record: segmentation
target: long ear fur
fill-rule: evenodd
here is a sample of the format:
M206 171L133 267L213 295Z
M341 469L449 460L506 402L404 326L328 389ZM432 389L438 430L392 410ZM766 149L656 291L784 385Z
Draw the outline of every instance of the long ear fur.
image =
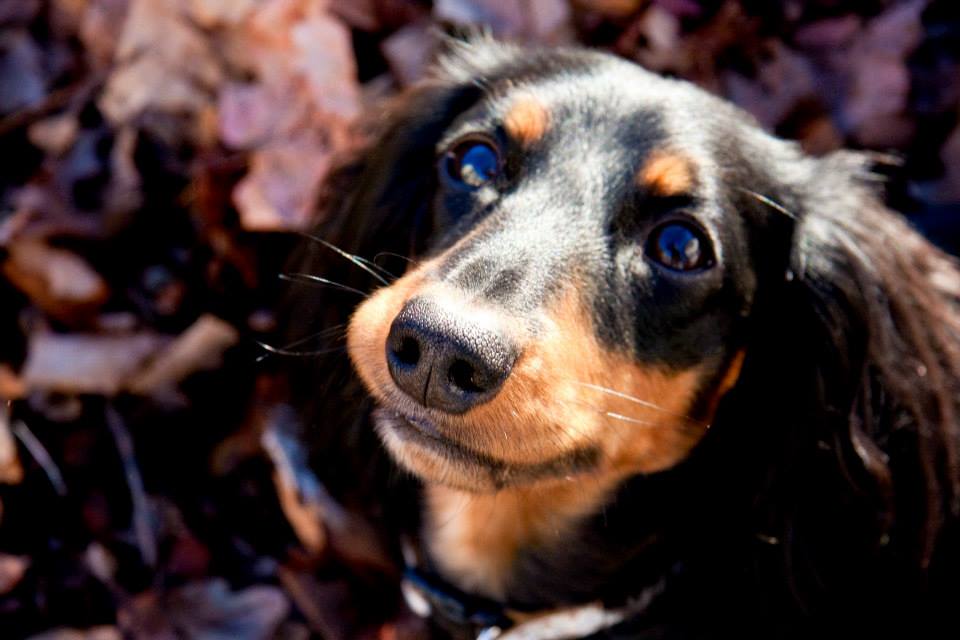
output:
M345 159L328 181L319 206L320 221L309 234L323 242L306 238L288 270L321 277L366 293L379 285L378 279L326 246L324 242L381 266L381 277L399 276L407 266L404 257L418 255L431 231L430 209L434 191L436 143L455 118L476 101L480 88L440 72L434 78L388 103L362 123L364 143L351 158ZM304 409L315 467L325 469L324 480L337 495L352 494L359 502L390 504L383 496L384 485L392 483L391 469L375 439L374 431L365 424L370 400L353 373L343 347L346 322L360 298L351 292L296 282L290 287L280 319L285 332L284 344L296 344L295 350L306 352L333 349L328 355L283 362L294 404ZM302 341L325 330L325 335Z
M949 545L944 527L957 516L960 497L960 272L954 263L875 199L865 157L841 151L820 161L804 188L803 210L796 212L789 268L755 328L756 334L732 415L747 427L758 457L766 457L764 488L756 498L757 530L781 548L779 579L806 608L820 595L867 599L861 587L867 583L872 593L892 586L875 576L895 574L903 581L891 588L897 593L919 594L932 560Z

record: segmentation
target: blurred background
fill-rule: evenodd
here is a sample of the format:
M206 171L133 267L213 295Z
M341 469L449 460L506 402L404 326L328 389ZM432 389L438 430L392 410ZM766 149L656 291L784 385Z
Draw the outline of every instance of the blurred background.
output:
M377 536L377 505L358 506L342 488L362 483L365 471L329 479L309 445L311 429L285 399L283 358L257 345L281 343L276 321L283 290L277 276L318 212L316 204L332 165L363 142L354 125L361 114L424 75L443 28L484 24L504 39L549 45L579 43L613 52L658 72L687 79L748 109L770 132L796 140L814 155L847 146L893 154L899 165L890 167L887 200L948 251L960 251L960 9L955 0L331 0L0 0L0 638L88 639L143 638L413 638L423 631L395 597L396 555Z

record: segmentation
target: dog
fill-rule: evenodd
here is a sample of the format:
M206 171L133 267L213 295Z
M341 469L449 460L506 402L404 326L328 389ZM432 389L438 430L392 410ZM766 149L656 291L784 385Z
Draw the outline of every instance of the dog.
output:
M335 248L326 273L356 289L378 286L349 316L345 340L355 382L343 384L344 369L325 365L324 419L377 434L393 465L413 478L412 502L381 498L402 515L411 600L441 631L457 637L506 637L769 638L855 633L857 637L956 636L960 488L960 273L955 263L882 204L871 157L842 150L817 159L766 133L743 111L683 81L660 77L606 53L574 48L532 49L477 38L450 44L433 74L380 112L370 145L337 177L316 235ZM346 313L320 296L312 301L327 320L346 319ZM566 632L541 631L567 613ZM393 258L394 270L365 259L379 254Z

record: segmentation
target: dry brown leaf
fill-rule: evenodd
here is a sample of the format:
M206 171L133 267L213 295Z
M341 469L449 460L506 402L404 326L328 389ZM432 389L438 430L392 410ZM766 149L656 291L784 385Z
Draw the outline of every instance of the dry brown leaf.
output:
M220 93L218 109L220 138L228 146L240 149L255 148L279 137L288 136L310 120L312 106L305 95L283 92L290 87L282 87L274 83L243 83L231 82L225 84Z
M232 325L212 315L204 315L173 341L151 361L148 367L135 376L129 384L129 390L137 394L164 393L175 387L192 373L219 367L224 352L238 342L239 334Z
M0 363L0 403L23 398L26 394L27 390L21 378L12 370L10 366L4 363Z
M41 102L46 94L46 73L44 69L42 53L26 30L0 30L0 115L31 107Z
M237 186L234 192L234 201L245 229L257 231L272 231L304 228L310 223L322 180L330 166L330 150L313 136L306 134L297 139L273 144L255 153L250 171Z
M914 132L913 122L905 113L911 85L906 59L921 41L924 32L921 18L926 2L922 0L914 0L894 5L868 23L839 64L849 72L847 99L843 102L842 115L847 129L858 142L866 146L877 148L902 147L908 144Z
M0 484L18 484L22 481L24 473L19 458L15 438L10 428L9 415L5 404L0 404ZM0 594L4 593L3 584L3 560L4 556L0 553Z
M862 21L859 16L852 14L849 15L824 19L799 26L793 36L793 42L802 49L814 51L829 51L847 47L861 30Z
M95 68L102 69L108 67L115 54L121 33L121 29L129 8L130 0L84 0L84 7L78 30L78 36L83 44L87 58ZM68 4L77 0L62 0L59 4Z
M222 84L223 74L209 39L181 14L177 5L166 0L132 0L114 56L115 66L99 101L100 108L111 122L118 125L129 122L149 108L175 114L195 115L212 102L212 91Z
M359 89L356 79L356 66L349 31L342 23L327 14L318 14L296 23L289 33L294 49L294 69L306 82L314 102L321 111L349 122L359 114Z
M306 550L312 555L319 555L326 546L326 535L324 527L326 509L317 496L320 487L319 482L308 469L298 469L295 453L289 448L298 446L272 427L268 427L261 436L261 444L275 466L273 477L281 507L291 527Z
M224 579L211 579L206 581L191 583L170 592L164 599L164 608L171 621L183 637L211 640L259 640L272 637L273 632L289 612L290 602L281 590L273 586L259 585L232 592Z
M381 26L377 11L376 0L329 0L330 11L351 27L364 31L371 32L379 30Z
M748 79L738 74L731 72L724 74L727 97L735 103L750 112L767 130L772 130L790 114L801 101L815 101L817 97L817 88L812 67L807 59L784 46L778 40L769 44L769 59L760 66L754 79Z
M156 334L145 332L116 336L107 336L84 334L58 334L38 331L30 336L27 359L21 375L26 387L31 391L58 392L68 394L94 393L111 396L121 391L141 368L145 362L163 346L165 339Z
M270 0L257 6L245 22L227 37L226 53L232 64L251 73L256 79L243 84L227 83L219 95L219 127L221 139L231 147L253 149L250 171L234 190L233 200L245 228L253 230L282 230L303 228L311 218L320 184L330 167L330 154L348 144L348 126L360 111L360 91L356 77L356 66L349 29L325 10L325 4L301 0Z
M219 27L233 27L241 23L249 14L257 4L257 0L186 0L186 10L192 20L205 29L211 29Z
M26 640L122 640L122 636L120 632L116 627L103 625L86 629L59 628L51 630L30 637Z
M630 15L636 12L648 0L574 0L574 4L579 8L585 10L592 11L609 16L622 18Z
M567 39L569 35L570 8L567 0L437 0L434 4L434 15L436 19L464 25L483 25L490 28L494 34L504 38L525 40L546 43L557 43Z
M30 558L0 553L0 596L8 593L17 586L28 568L30 564Z
M38 307L51 316L68 323L73 323L90 318L109 297L109 288L102 278L82 258L71 252L50 246L43 242L32 240L15 240L8 245L8 257L2 266L3 275L13 284L27 295Z
M419 21L405 26L393 33L381 43L381 48L394 76L401 85L407 86L423 78L431 60L436 46L433 24L427 21Z
M76 140L79 128L78 118L72 113L65 113L36 122L28 128L28 136L31 142L48 154L55 156L60 156L70 148Z

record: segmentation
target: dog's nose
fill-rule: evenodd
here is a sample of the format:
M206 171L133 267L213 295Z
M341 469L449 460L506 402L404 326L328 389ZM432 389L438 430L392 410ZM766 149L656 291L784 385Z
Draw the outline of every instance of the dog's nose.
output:
M457 415L492 398L508 377L516 357L516 349L502 332L469 316L466 310L446 307L435 301L415 297L407 303L393 321L387 338L386 353L388 368L393 379L404 392L425 406Z

